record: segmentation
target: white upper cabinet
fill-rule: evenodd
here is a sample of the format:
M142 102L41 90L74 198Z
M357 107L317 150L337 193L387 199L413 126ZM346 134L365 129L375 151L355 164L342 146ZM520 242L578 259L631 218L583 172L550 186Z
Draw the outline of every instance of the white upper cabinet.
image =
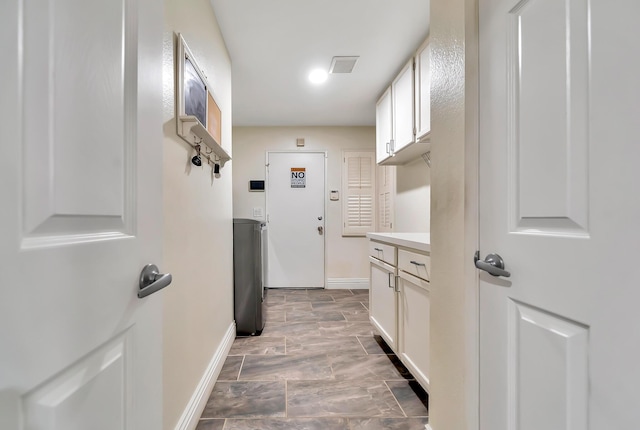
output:
M392 109L391 86L382 94L376 105L376 162L380 163L387 159L391 156L390 148L393 138Z
M415 72L415 115L416 137L416 141L423 141L429 138L430 128L430 84L431 80L430 53L430 45L427 40L419 49L416 55L415 60L416 67Z
M392 154L398 153L403 149L414 142L415 138L414 129L414 61L413 57L403 68L392 84L393 116L394 141L391 147Z
M429 150L430 120L430 48L426 40L412 59L408 61L378 102L376 111L377 143L377 163L384 165L403 165L419 157ZM389 128L389 119L392 124Z

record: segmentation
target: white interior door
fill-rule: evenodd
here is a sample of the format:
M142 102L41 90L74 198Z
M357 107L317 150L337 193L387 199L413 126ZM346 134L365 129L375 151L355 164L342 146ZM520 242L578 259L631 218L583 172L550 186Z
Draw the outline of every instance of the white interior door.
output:
M5 0L0 3L0 50L2 56L0 88L0 238L0 428L37 430L136 429L162 429L161 294L138 300L138 278L145 263L161 264L162 193L161 186L162 2L155 0L97 1L33 1Z
M640 266L640 201L637 197L640 180L640 120L640 45L636 44L640 2L629 0L612 3L605 0L480 0L480 242L482 257L492 252L502 255L511 278L496 278L480 271L480 417L482 430L546 430L626 429L637 428L640 340L638 317Z
M266 190L269 252L268 287L273 288L291 287L298 288L323 288L325 284L325 172L326 152L267 152L267 183Z

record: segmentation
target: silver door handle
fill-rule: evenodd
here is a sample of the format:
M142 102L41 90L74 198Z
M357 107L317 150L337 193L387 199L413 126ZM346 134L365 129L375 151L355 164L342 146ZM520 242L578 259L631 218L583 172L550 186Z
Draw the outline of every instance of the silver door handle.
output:
M419 263L415 261L411 260L413 261L410 261L410 263L415 265L418 266L426 266L426 264L424 263Z
M138 298L143 298L164 288L172 282L172 276L170 273L164 274L159 273L158 267L153 264L147 264L143 269L140 275L138 295Z
M501 276L506 277L510 277L510 272L504 270L504 262L500 255L496 254L488 254L484 261L480 260L480 256L479 251L476 251L474 258L474 263L477 268L483 270L496 277Z
M321 234L322 236L323 232L323 228L322 226L318 226L317 228L320 235Z

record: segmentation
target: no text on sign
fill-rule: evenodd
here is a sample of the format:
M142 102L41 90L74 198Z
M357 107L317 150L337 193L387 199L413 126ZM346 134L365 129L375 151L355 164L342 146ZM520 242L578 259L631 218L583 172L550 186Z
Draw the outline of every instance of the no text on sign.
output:
M306 188L306 168L301 168L297 167L295 168L291 167L291 188Z

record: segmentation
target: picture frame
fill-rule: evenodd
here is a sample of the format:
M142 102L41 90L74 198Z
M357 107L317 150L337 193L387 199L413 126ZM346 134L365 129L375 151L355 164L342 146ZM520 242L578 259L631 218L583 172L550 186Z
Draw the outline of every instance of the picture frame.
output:
M222 146L222 114L212 89L205 75L181 33L177 33L176 81L176 113L178 118L190 117L196 119L214 140L217 145ZM178 134L181 134L180 121L177 120Z

